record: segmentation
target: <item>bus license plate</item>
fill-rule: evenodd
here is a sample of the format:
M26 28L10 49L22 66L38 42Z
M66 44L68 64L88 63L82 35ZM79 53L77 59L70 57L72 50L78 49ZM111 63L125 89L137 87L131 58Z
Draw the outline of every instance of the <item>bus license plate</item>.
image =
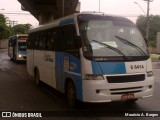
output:
M134 99L134 94L126 94L122 95L122 100L127 100Z

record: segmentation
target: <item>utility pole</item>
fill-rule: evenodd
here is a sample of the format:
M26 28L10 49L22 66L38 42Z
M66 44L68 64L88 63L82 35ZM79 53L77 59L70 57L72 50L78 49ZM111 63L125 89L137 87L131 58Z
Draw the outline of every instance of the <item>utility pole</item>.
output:
M13 28L17 23L18 21L12 21L13 25Z
M14 27L17 23L19 21L15 21L7 20L9 22L7 23L9 27Z
M150 23L149 14L150 6L150 2L153 2L153 0L145 0L143 1L147 1L147 9L146 22L146 38L148 41L149 37L149 29Z
M136 4L140 7L140 8L144 13L146 18L147 15L145 11L143 9L139 4L138 2L133 2Z
M99 13L100 11L100 0L99 1Z

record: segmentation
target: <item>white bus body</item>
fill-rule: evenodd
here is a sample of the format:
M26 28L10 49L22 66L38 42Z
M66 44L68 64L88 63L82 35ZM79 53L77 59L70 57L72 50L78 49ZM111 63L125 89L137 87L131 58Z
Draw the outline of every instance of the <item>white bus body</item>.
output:
M85 102L103 102L120 101L118 100L127 101L134 101L140 98L144 98L152 96L153 92L154 82L154 77L152 72L152 68L151 61L147 48L146 43L140 33L136 27L132 22L125 18L114 16L107 15L99 13L82 13L69 16L48 24L40 26L37 28L30 30L29 35L27 54L27 69L30 75L35 76L36 80L39 80L45 83L59 91L66 93L69 101L69 104L73 105L75 103L75 99ZM78 40L80 40L82 45L81 47L77 47L73 45L72 40L73 39L76 45ZM80 39L77 39L77 35Z

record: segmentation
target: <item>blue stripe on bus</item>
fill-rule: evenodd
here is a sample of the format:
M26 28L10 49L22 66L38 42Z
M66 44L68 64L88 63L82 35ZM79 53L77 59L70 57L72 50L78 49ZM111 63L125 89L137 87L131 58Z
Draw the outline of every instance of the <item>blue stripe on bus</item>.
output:
M74 19L73 18L70 18L60 21L59 25L61 26L62 25L70 24L74 23Z
M81 68L80 59L67 53L64 53L64 57L68 57L69 59L69 71L67 72L65 72L64 77L66 78L70 77L73 81L75 86L77 95L77 99L81 101L83 100L82 89L82 83L81 72Z
M82 101L83 100L82 91L82 85L81 72L81 68L80 59L77 58L69 54L61 52L57 52L55 53L56 61L55 63L56 67L56 88L63 91L64 93L65 89L64 87L65 83L65 79L67 78L71 78L73 80L76 90L77 95L77 99ZM64 61L67 62L66 60L70 61L69 62L69 66L68 71L66 71L67 67L67 64L66 66L64 65ZM63 67L65 66L65 68Z
M123 62L92 62L92 66L93 74L126 74L126 70L125 63Z

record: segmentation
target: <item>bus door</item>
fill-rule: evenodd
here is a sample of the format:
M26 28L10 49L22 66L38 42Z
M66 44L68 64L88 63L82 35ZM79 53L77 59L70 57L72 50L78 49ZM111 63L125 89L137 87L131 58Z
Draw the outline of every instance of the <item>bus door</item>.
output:
M77 96L77 99L82 100L82 86L81 71L81 67L80 56L79 49L76 43L77 41L76 36L77 36L76 32L75 25L68 25L67 28L66 39L65 44L64 61L64 78L68 78L71 79L75 87Z
M64 83L66 78L68 78L72 79L77 88L78 88L80 92L81 90L82 89L77 86L79 86L81 87L81 68L80 64L79 51L77 47L76 46L75 40L76 32L75 27L74 25L70 25L66 27L66 32L64 32L64 37L62 42L60 42L61 47L63 48L63 52L58 52L56 58L57 58L56 61L56 72L57 72L56 74L58 78L57 85L58 88L64 90ZM60 46L59 47L60 49Z

